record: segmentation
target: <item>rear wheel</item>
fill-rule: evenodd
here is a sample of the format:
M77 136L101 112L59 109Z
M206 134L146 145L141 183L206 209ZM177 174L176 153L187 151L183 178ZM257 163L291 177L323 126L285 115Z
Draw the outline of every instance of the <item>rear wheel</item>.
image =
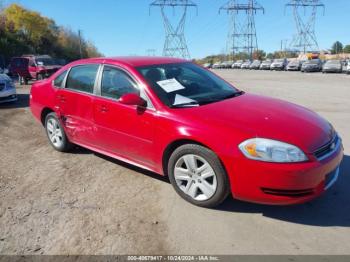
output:
M60 122L57 117L55 113L49 113L46 117L45 122L45 126L46 132L50 142L54 149L61 152L68 152L72 147L72 145L67 138L63 128L62 127Z
M229 184L225 169L223 167L219 159L214 152L202 146L193 144L190 144L181 146L174 151L169 160L168 167L168 172L169 178L175 190L182 198L195 205L203 207L215 207L225 200L230 191Z

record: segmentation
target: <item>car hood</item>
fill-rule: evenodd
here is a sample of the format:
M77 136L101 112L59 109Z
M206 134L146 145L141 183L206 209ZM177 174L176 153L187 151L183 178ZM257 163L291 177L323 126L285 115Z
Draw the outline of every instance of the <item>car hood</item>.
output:
M0 81L3 82L11 81L11 79L5 74L0 74Z
M334 130L328 122L312 111L303 107L284 101L272 98L250 94L244 94L238 97L202 106L185 109L180 109L185 118L189 118L193 121L202 121L202 124L206 125L228 128L234 133L236 131L245 133L249 138L257 137L273 139L296 145L304 151L308 153L312 153L330 141L334 135Z

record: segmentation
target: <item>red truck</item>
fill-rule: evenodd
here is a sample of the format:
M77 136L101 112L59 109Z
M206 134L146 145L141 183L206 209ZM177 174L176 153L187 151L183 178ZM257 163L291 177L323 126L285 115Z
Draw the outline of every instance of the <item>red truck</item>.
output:
M15 57L11 59L10 68L10 73L13 75L18 75L20 79L20 84L27 84L29 80L35 79L36 80L41 80L50 76L62 67L61 65L58 65L54 59L47 55L24 55L20 57Z

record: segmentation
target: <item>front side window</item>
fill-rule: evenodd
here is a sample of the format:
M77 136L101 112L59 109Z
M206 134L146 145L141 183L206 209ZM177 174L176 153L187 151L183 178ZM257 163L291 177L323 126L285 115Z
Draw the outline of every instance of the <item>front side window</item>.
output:
M58 88L61 88L63 84L63 82L67 73L67 71L65 71L58 76L56 78L53 82L54 86Z
M82 65L80 66L76 66L71 69L67 78L66 84L66 88L68 89L89 93L93 93L95 81L99 65Z
M242 94L238 90L214 74L192 63L178 63L174 64L168 64L147 66L137 68L154 91L164 104L170 107L176 107L199 106L227 99Z
M139 94L140 92L133 80L124 72L116 68L108 66L105 66L103 72L102 76L101 89L101 96L111 98L118 100L122 96L126 94L133 93Z

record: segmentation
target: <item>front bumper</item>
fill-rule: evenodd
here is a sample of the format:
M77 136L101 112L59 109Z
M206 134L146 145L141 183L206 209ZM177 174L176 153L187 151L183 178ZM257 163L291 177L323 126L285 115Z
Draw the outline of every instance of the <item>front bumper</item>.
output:
M11 90L1 91L0 94L0 103L11 102L17 101L17 99L16 90L14 89L9 89Z
M288 163L283 164L262 162L251 160L244 158L232 162L232 168L228 170L230 177L231 188L233 197L241 200L263 204L278 205L287 205L303 203L311 200L319 196L331 187L337 179L339 174L339 167L343 157L343 148L340 142L340 144L333 153L322 160L317 160L313 155L309 155L310 161L303 163Z
M312 67L308 68L302 68L302 71L307 72L319 72L322 70L319 68L315 68Z
M287 71L300 71L300 68L298 67L287 67Z
M271 66L271 70L284 70L284 67L282 66Z
M325 68L321 71L328 73L341 73L342 71L342 69L332 68Z

